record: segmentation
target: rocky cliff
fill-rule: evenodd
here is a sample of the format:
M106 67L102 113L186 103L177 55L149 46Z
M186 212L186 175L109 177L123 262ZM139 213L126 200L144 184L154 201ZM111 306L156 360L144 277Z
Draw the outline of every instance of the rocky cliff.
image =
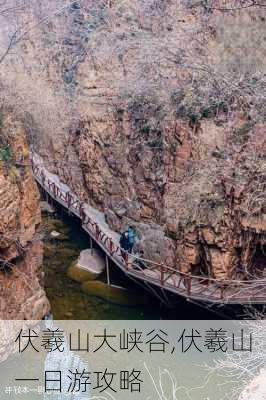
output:
M120 232L130 223L136 227L139 238L138 248L144 251L145 257L166 263L187 272L206 274L215 277L233 277L248 278L260 275L265 263L265 235L266 223L265 188L265 79L265 59L259 41L265 20L265 9L259 8L228 12L221 12L216 3L210 8L184 1L135 0L130 2L108 1L83 1L71 3L67 8L62 2L55 7L51 0L44 7L40 1L31 2L31 12L26 14L25 19L34 32L19 48L23 63L13 71L7 60L6 85L23 100L30 128L29 137L35 147L49 163L49 168L60 175L72 188L95 206L104 211L108 222L113 229Z
M13 116L11 111L6 111L1 112L0 143L0 319L41 319L49 310L49 304L41 285L41 271L43 250L41 241L37 233L37 229L40 222L39 194L32 175L28 146L26 141L25 130L22 122Z

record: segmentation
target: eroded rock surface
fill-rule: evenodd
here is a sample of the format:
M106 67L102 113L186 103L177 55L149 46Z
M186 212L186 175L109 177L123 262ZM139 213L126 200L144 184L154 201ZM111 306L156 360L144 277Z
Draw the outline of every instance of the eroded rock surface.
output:
M257 52L249 59L251 49L239 54L263 26L264 10L243 10L239 13L227 13L191 6L190 2L169 1L135 0L122 5L115 1L80 1L78 7L73 6L53 16L49 24L35 24L42 15L53 11L53 1L46 2L45 7L37 0L38 13L33 13L28 17L38 33L20 49L27 64L27 94L31 101L23 101L31 116L31 141L39 152L49 163L49 169L59 175L80 196L105 213L107 222L119 233L130 223L136 227L145 257L166 263L185 272L203 273L216 278L254 278L254 265L258 277L265 266L265 233L266 225L265 184L265 111L259 89L264 87L257 72L250 76L241 72L238 76L245 76L241 82L234 74L239 59L247 71L251 71ZM20 82L15 90L25 99L24 88ZM242 37L249 37L232 52L229 45L238 44ZM245 86L250 78L252 86ZM230 78L228 82L223 80L225 76ZM36 62L40 67L36 73Z
M38 235L37 230L40 220L39 194L32 175L28 146L26 141L25 132L22 122L15 118L12 113L7 111L2 115L0 139L1 158L0 165L0 263L1 267L0 274L0 319L42 319L49 310L49 304L41 284L41 271L43 250L41 241Z

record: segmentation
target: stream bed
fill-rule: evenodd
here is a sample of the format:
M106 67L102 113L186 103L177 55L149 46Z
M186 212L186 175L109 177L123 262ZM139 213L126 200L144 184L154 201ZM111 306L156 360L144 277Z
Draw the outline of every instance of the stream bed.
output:
M88 248L90 244L88 235L80 228L79 221L64 214L63 218L55 217L44 214L43 217L42 228L45 232L47 238L52 231L58 231L61 235L55 239L44 239L44 270L45 274L44 281L45 289L51 305L51 312L54 319L85 319L156 319L160 318L160 314L154 305L145 306L125 306L112 303L93 295L83 292L79 283L74 281L67 276L67 272L69 268L78 258L81 250ZM111 271L111 278L114 284L124 286L123 278L120 272L113 269ZM98 279L103 282L107 279L103 273Z
M58 207L55 214L50 214L43 211L42 226L42 230L45 234L44 245L44 286L51 305L51 312L54 319L59 320L85 320L89 319L96 320L107 319L111 320L142 319L146 320L171 319L225 319L224 314L216 314L206 309L188 302L184 299L177 296L173 296L168 299L174 304L171 308L167 307L157 298L126 277L116 266L110 263L110 273L111 283L120 287L124 287L128 289L128 295L132 304L132 295L136 296L136 300L140 297L147 297L147 303L140 305L125 305L115 304L107 300L83 291L80 283L74 281L68 277L67 272L69 268L78 258L81 251L90 247L90 243L89 236L83 231L77 218L70 216ZM97 280L101 282L106 282L107 278L104 272ZM57 238L50 238L53 231L61 233Z

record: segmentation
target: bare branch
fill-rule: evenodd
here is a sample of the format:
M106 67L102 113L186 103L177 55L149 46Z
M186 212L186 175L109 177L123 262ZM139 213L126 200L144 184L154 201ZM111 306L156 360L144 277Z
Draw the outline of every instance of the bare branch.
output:
M245 0L241 2L242 4L238 6L228 7L221 7L215 6L207 0L204 0L192 5L193 8L201 6L207 10L226 11L235 11L249 8L254 7L266 7L266 4L264 3L257 2L256 0Z

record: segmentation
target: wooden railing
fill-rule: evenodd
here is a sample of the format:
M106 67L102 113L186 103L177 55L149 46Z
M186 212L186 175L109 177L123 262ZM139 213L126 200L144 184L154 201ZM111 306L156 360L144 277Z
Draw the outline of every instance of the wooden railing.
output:
M54 182L45 175L45 169L36 163L33 156L32 161L33 171L35 178L45 191L49 193L55 200L81 219L82 226L107 254L125 273L156 285L162 288L169 290L185 297L209 302L228 303L266 303L266 279L256 280L221 280L203 276L198 276L179 271L162 263L158 263L128 253L122 249L106 233L102 231L101 226L90 217L86 212L84 208L84 202L80 201L77 195L70 191L65 192Z

